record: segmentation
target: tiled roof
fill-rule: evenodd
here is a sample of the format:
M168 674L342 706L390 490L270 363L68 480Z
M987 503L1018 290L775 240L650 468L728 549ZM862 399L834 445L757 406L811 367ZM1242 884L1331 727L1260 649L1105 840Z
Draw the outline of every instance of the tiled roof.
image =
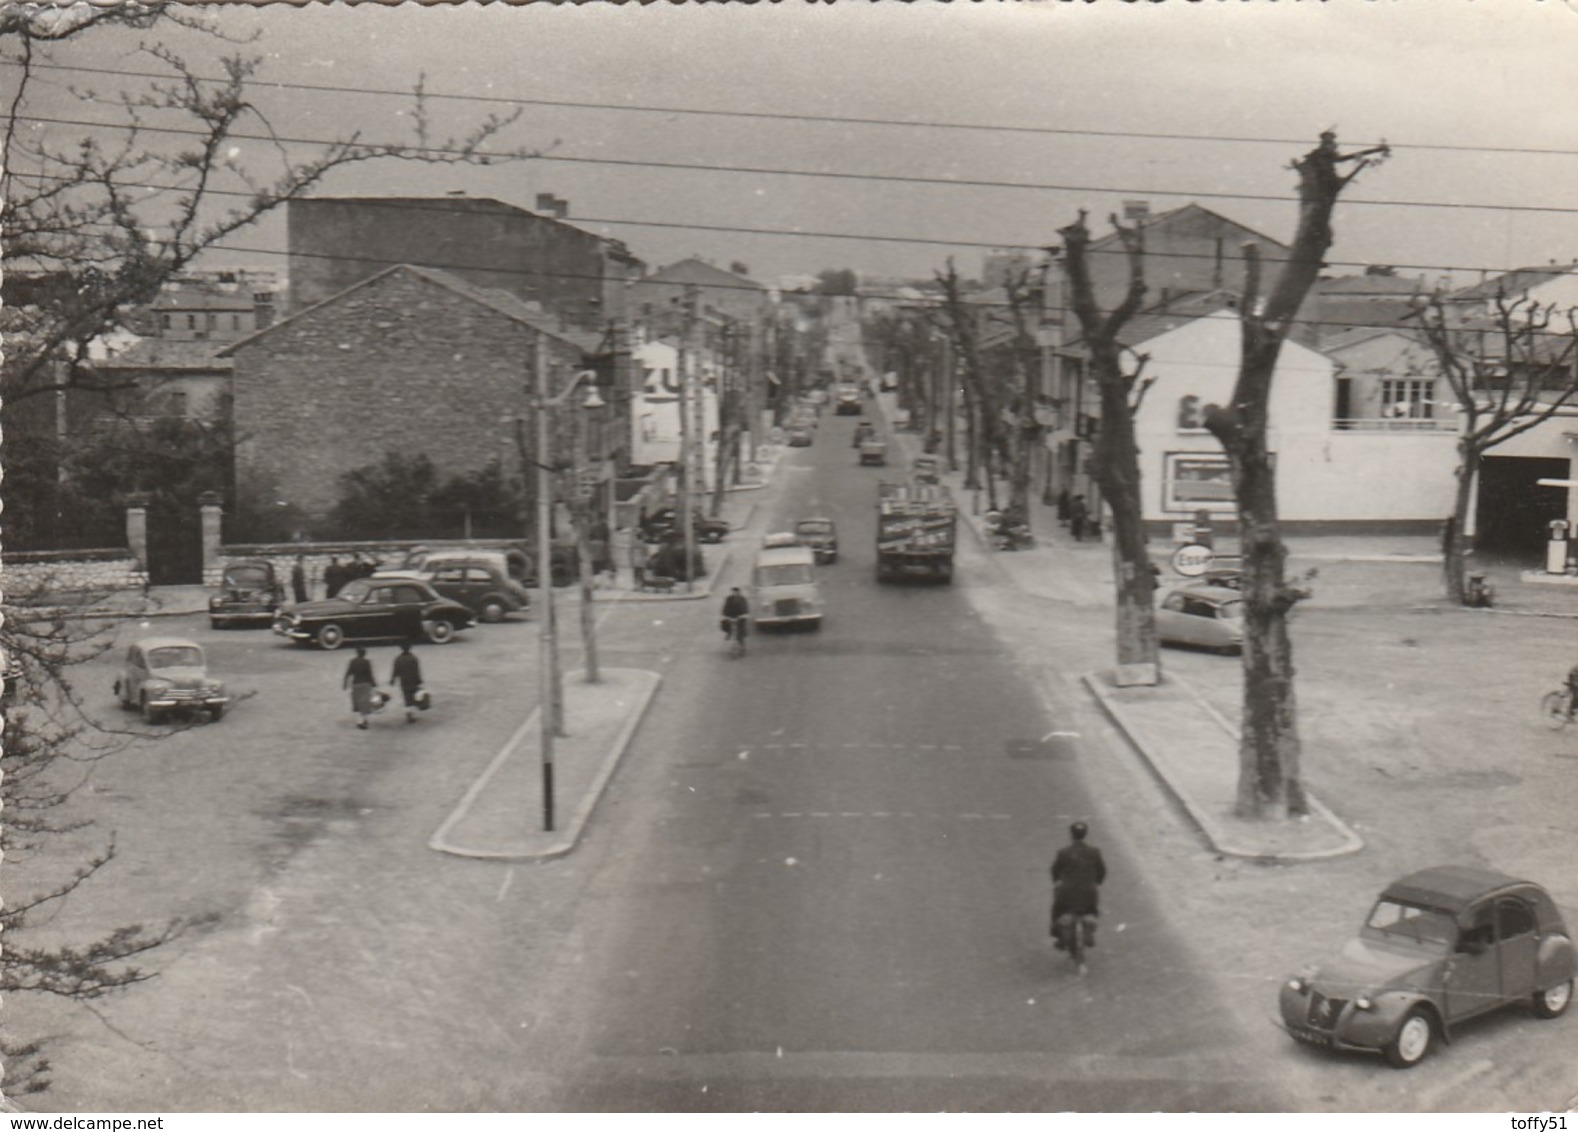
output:
M708 278L746 289L767 290L764 285L745 276L724 270L695 257L691 257L663 267L636 281L637 286L643 283L669 283L692 282Z
M1450 297L1454 300L1466 300L1493 299L1499 292L1511 296L1518 295L1535 285L1578 270L1578 264L1520 268L1488 279L1455 292Z
M112 369L211 371L229 371L233 366L232 358L219 354L229 343L224 342L171 340L145 337L123 351L94 363L97 368Z
M1363 326L1348 329L1331 335L1322 339L1319 348L1322 353L1333 353L1382 336L1395 335L1414 341L1418 340L1417 335L1402 327L1387 327Z
M1422 279L1387 275L1355 275L1319 279L1315 285L1317 292L1327 295L1375 295L1388 297L1407 296L1426 293L1426 285Z

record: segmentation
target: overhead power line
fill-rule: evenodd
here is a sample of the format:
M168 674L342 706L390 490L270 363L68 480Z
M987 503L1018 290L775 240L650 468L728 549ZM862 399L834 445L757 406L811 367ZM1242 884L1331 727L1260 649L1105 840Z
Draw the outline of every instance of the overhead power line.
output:
M833 125L856 125L889 128L968 131L1032 135L1204 143L1305 146L1311 144L1310 138L1263 137L1201 133L1173 133L886 118L803 114L778 111L755 111L542 98L527 98L424 91L424 97L439 100L608 112L688 116ZM1394 151L1411 150L1574 157L1578 151L1548 148L1427 143L1393 144ZM413 97L414 91L315 83L272 81L258 76L254 81L261 87L379 97ZM171 73L33 62L34 69L156 80L171 80ZM194 76L198 81L216 83L229 81L219 76ZM0 65L21 66L17 61L0 60ZM1362 148L1374 143L1354 143Z
M1085 185L950 178L773 167L676 162L610 157L574 156L546 153L530 157L533 161L763 176L780 176L963 188L1076 193L1095 193L1135 196L1293 203L1292 195L1183 190L1149 187ZM1553 214L1578 214L1578 207L1460 202L1343 198L1344 205ZM123 124L36 116L19 116L16 121L81 128L208 137L207 131L189 128ZM226 135L226 139L323 147L336 143L328 140L234 132ZM462 151L447 148L410 146L409 152L451 156ZM373 149L385 143L359 142Z
M1043 252L1056 241L1054 232L1047 243L953 239L943 237L894 235L720 225L607 217L576 217L570 226L607 225L672 230L686 230L784 238L818 239L962 248L977 250L1009 250ZM462 211L441 198L419 203L421 198L350 197L364 207L397 209L418 212L455 213ZM1459 264L1388 263L1394 272L1502 274L1509 269ZM177 186L121 180L121 187L180 193L191 191ZM255 199L255 193L206 187L203 195ZM1375 265L1373 261L1326 260L1325 267L1366 269ZM1146 250L1146 259L1199 258L1182 252ZM72 179L58 175L34 175L34 179L66 183ZM263 254L286 254L269 248ZM294 199L309 200L320 199L308 196ZM463 198L475 201L493 198Z

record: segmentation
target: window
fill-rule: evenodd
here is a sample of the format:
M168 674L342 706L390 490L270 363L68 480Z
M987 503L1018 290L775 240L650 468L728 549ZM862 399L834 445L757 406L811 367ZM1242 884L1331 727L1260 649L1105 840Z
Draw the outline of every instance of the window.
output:
M1504 940L1531 933L1536 929L1535 919L1531 908L1525 902L1515 899L1503 899L1498 902L1496 911L1499 937Z
M393 600L400 604L421 604L426 602L427 596L422 589L412 586L398 586L393 589Z
M161 316L161 326L163 330L167 330L171 329L172 320L170 315L167 313Z
M1425 420L1434 418L1435 382L1428 380L1407 380L1382 380L1382 416L1391 419L1410 419Z
M197 327L197 316L194 314L186 314L186 328L190 330L195 330Z

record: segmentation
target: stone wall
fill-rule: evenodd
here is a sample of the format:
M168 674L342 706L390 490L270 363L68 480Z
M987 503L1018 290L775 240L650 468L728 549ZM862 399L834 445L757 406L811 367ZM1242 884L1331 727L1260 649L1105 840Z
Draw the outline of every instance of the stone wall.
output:
M442 479L479 470L492 461L500 461L508 474L520 474L515 419L526 414L536 331L419 274L403 269L388 273L330 303L308 311L235 349L234 396L238 482L254 490L266 490L313 521L321 522L338 498L340 477L351 470L380 462L389 451L432 459ZM579 353L571 344L549 337L551 356L565 374L578 368Z
M0 589L10 599L30 594L46 586L50 594L95 593L144 588L146 576L139 561L125 548L107 548L99 550L6 553L0 576Z

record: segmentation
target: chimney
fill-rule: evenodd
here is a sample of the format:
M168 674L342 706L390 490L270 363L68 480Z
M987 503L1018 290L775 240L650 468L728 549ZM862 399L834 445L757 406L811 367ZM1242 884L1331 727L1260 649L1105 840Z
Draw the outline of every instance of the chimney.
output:
M551 214L557 219L567 219L569 206L567 200L560 198L551 193L538 193L536 199L536 208L538 212Z
M1130 200L1122 202L1123 215L1125 220L1138 224L1142 224L1150 218L1150 206L1148 201L1140 200Z

